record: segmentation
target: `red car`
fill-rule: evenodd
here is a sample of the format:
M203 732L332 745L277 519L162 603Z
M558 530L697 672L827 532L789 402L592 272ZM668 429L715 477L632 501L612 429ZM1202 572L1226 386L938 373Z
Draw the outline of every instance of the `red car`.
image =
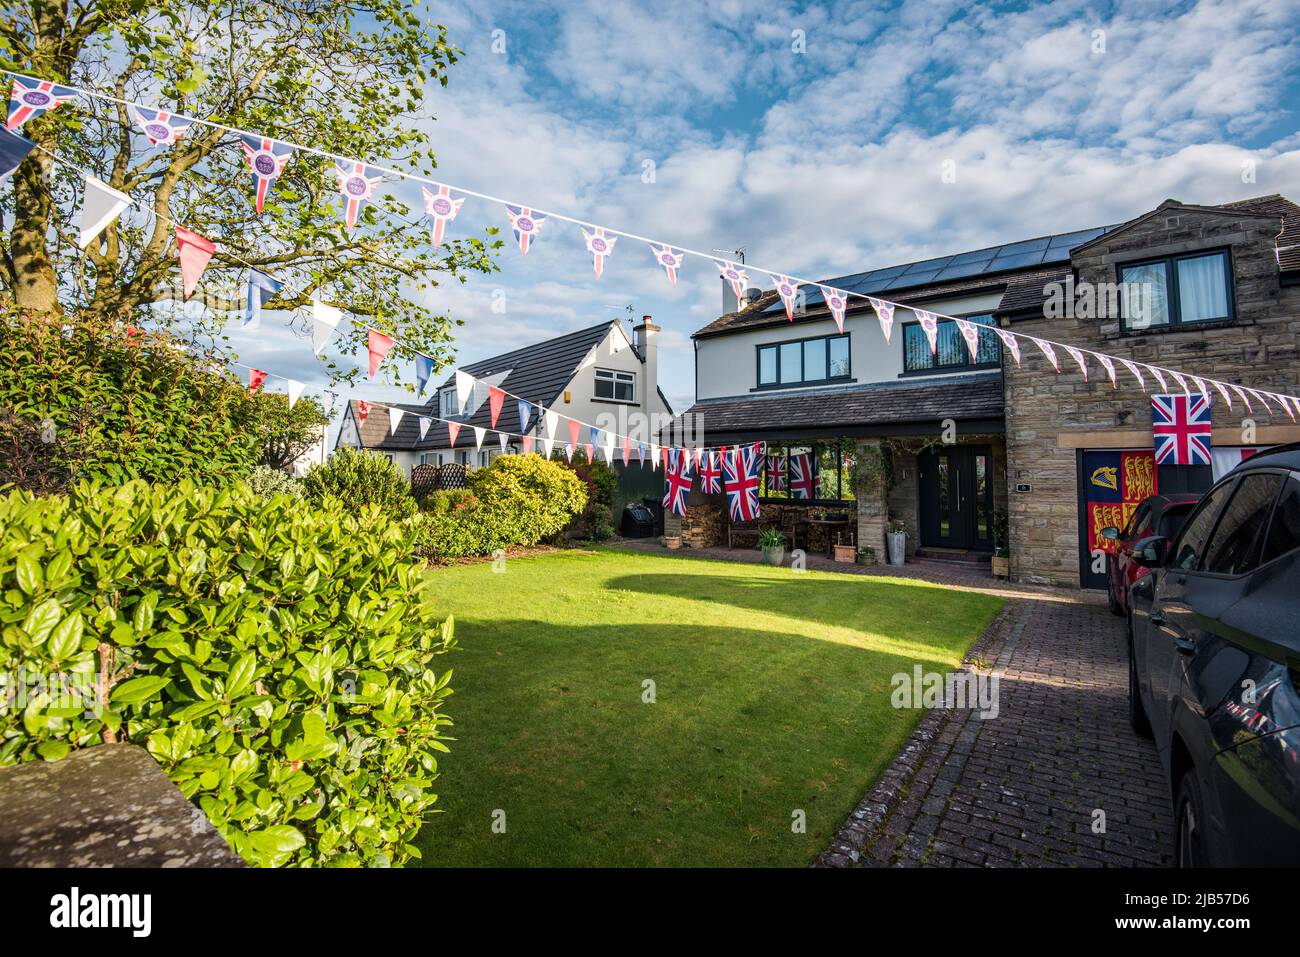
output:
M1153 495L1143 500L1131 516L1123 532L1112 525L1100 531L1103 537L1118 543L1117 550L1108 554L1107 567L1109 607L1112 613L1121 616L1128 615L1128 588L1149 570L1133 561L1133 547L1139 540L1154 535L1172 539L1178 532L1186 518L1201 498L1198 493L1177 493L1168 495Z

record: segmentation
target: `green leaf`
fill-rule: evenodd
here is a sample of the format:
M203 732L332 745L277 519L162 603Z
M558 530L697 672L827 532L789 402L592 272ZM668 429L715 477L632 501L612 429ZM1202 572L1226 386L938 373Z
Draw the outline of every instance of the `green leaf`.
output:
M152 698L171 682L169 677L149 675L127 680L117 685L112 691L111 698L112 703L116 705L137 705Z
M37 644L44 642L59 621L62 616L62 608L56 599L48 599L31 609L24 621L23 629L31 638Z
M250 652L239 657L231 668L226 684L226 696L233 700L241 695L252 686L256 670L256 655Z
M144 634L152 628L154 620L154 613L158 598L157 592L150 592L142 597L136 606L133 619L133 627L137 636Z
M66 741L54 740L48 740L37 746L36 751L45 761L54 761L59 760L67 756L71 751L71 747Z
M72 611L54 630L51 636L48 649L50 654L55 661L64 661L79 650L80 644L84 631L84 621L79 611Z
M35 555L35 548L29 547L17 555L15 574L19 588L28 595L32 595L41 587L44 577L40 564Z

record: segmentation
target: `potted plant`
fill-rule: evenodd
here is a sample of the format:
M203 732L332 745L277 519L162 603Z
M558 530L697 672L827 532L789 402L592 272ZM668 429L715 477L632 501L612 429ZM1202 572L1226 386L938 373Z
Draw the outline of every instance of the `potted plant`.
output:
M991 571L994 577L1003 578L1009 578L1008 518L1006 511L994 511L992 529L994 551L991 563Z
M899 520L891 520L888 525L887 535L888 561L889 565L904 565L906 557L906 540L907 534L905 524Z
M857 552L857 560L859 564L866 565L873 565L877 563L876 554L874 547L867 546L859 548Z
M665 535L662 539L663 544L669 549L674 550L680 549L682 545L682 538L680 535L670 536Z
M853 563L856 559L857 548L855 544L844 544L837 540L833 547L833 553L834 561L845 563ZM837 533L837 539L840 537Z
M758 539L758 546L762 552L764 562L772 566L780 566L783 560L785 547L787 543L785 538L780 531L774 528L768 528L761 532Z

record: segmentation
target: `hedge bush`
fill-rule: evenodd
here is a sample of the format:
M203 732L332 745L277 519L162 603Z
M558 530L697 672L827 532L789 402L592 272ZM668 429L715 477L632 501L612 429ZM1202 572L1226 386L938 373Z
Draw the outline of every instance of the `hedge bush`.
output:
M470 473L466 489L431 493L426 499L421 517L423 551L431 557L446 558L488 554L511 545L534 545L560 534L575 515L581 512L587 500L586 484L571 471L538 455L508 455L495 458L489 466Z
M302 479L304 495L312 502L322 504L330 497L337 498L353 509L375 504L390 519L399 520L413 516L418 509L407 478L398 466L379 453L339 448L325 463L310 470Z
M278 494L288 495L295 498L301 498L304 494L301 480L290 475L280 469L258 464L253 468L246 479L253 491L265 499Z
M113 489L78 484L69 494L38 497L18 490L0 494L0 669L8 685L0 714L0 766L38 759L56 760L77 749L126 741L141 743L244 858L257 865L388 865L418 854L412 842L436 798L432 790L449 720L442 712L451 672L434 673L433 657L454 648L452 621L439 622L427 595L428 576L413 558L415 523L392 523L375 507L356 509L332 500L318 506L282 495L263 500L244 482L216 488L132 482Z

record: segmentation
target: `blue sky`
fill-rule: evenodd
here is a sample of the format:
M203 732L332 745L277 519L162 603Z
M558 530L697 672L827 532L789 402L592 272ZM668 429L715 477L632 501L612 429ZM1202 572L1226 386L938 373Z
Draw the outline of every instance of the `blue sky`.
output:
M428 4L466 56L451 71L449 88L431 87L426 103L442 176L453 183L697 249L747 246L749 263L804 276L830 276L1032 236L1127 220L1169 197L1208 204L1278 191L1300 199L1300 0L973 5L953 2L829 3L573 0L560 4L500 0ZM619 316L651 314L662 327L661 386L680 412L693 401L692 333L719 313L721 284L710 263L689 259L674 289L642 243L621 239L598 282L577 227L553 221L525 259L510 245L501 252L501 273L434 288L430 301L463 322L456 336L460 359L466 362ZM300 341L240 342L241 359L271 370L299 368ZM470 198L451 229L467 233L506 223L500 207ZM383 399L404 395L376 384L351 395ZM957 171L955 183L941 179L946 161ZM771 286L767 276L751 270L751 284Z

